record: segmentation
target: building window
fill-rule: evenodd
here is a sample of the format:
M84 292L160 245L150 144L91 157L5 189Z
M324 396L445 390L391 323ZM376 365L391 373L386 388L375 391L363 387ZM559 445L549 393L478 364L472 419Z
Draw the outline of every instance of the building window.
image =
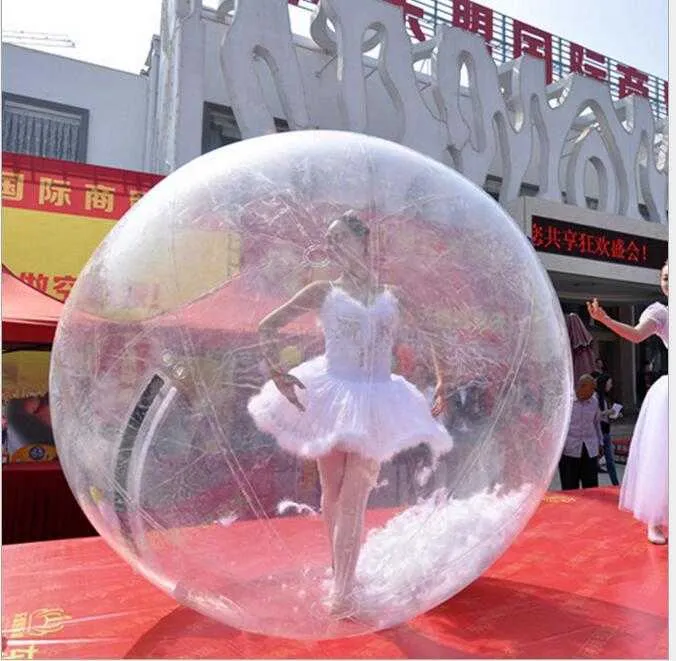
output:
M205 101L203 113L202 150L203 154L218 148L241 140L241 133L231 108ZM289 131L288 124L285 119L275 118L274 121L277 132Z
M89 111L85 109L7 93L2 94L2 145L3 151L26 154L63 160L86 162Z

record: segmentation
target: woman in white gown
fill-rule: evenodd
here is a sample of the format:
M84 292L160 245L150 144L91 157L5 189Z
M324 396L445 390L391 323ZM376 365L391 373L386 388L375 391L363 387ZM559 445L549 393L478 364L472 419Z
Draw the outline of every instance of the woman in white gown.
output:
M445 428L434 419L444 408L442 372L437 368L438 380L431 412L423 394L403 377L391 374L392 351L401 309L399 298L391 288L378 286L372 270L368 267L369 229L356 215L349 213L331 223L327 232L327 251L331 260L340 266L342 273L337 280L311 283L260 322L259 328L272 377L249 402L248 409L259 429L275 436L280 446L288 452L317 461L322 491L321 508L328 530L334 578L328 606L335 616L347 617L354 613L355 572L360 549L367 499L377 480L381 464L401 451L426 442L437 455L451 450L452 441ZM325 353L286 372L280 368L274 350L277 331L307 311L317 311L325 338Z
M636 518L646 524L649 542L656 544L665 544L667 540L663 527L668 523L668 378L666 374L656 381L650 388L642 405L632 438L628 460L620 494L620 508L632 512ZM610 318L596 299L587 304L591 317L602 323L621 337L635 343L643 341L652 335L657 335L668 347L668 307L657 302L649 306L642 314L637 325L633 327ZM668 263L662 267L660 283L663 292L668 298Z

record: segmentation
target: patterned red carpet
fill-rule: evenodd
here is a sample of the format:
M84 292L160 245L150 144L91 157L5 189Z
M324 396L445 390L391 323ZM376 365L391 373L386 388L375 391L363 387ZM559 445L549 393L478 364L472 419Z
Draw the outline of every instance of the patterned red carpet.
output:
M212 621L176 603L136 574L98 538L8 546L3 548L3 633L5 658L368 658L667 658L667 548L648 545L642 525L617 510L617 489L609 487L581 492L550 492L529 524L507 553L482 577L450 601L404 625L372 635L317 643L292 641L244 633Z

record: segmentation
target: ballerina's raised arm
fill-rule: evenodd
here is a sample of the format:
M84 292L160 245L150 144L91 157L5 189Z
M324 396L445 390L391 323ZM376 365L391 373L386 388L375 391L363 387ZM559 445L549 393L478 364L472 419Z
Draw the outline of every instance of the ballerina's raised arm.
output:
M622 338L636 344L644 341L654 334L657 328L657 324L655 320L651 318L645 318L634 326L618 321L609 316L596 297L592 301L587 301L587 308L590 315L594 320L598 321Z
M635 326L620 322L611 318L600 304L597 298L593 298L593 300L587 302L587 306L588 312L593 319L603 324L612 331L624 339L636 344L645 340L656 333L659 325L657 321L650 316L643 316ZM660 272L660 285L664 294L668 296L668 263L665 263Z

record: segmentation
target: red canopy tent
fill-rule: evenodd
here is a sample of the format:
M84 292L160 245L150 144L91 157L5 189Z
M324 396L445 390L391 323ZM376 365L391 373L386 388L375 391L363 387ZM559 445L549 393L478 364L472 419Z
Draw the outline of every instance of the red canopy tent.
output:
M58 321L63 309L63 303L36 289L22 281L13 274L3 265L2 270L2 321L3 343L8 344L15 343L48 344L52 342Z
M236 333L257 335L259 322L266 316L285 302L289 296L280 297L250 289L238 278L234 278L229 282L223 285L218 289L174 311L145 323L166 327L177 326L192 330ZM305 334L318 335L316 314L309 312L292 321L284 327L284 333L301 335Z

